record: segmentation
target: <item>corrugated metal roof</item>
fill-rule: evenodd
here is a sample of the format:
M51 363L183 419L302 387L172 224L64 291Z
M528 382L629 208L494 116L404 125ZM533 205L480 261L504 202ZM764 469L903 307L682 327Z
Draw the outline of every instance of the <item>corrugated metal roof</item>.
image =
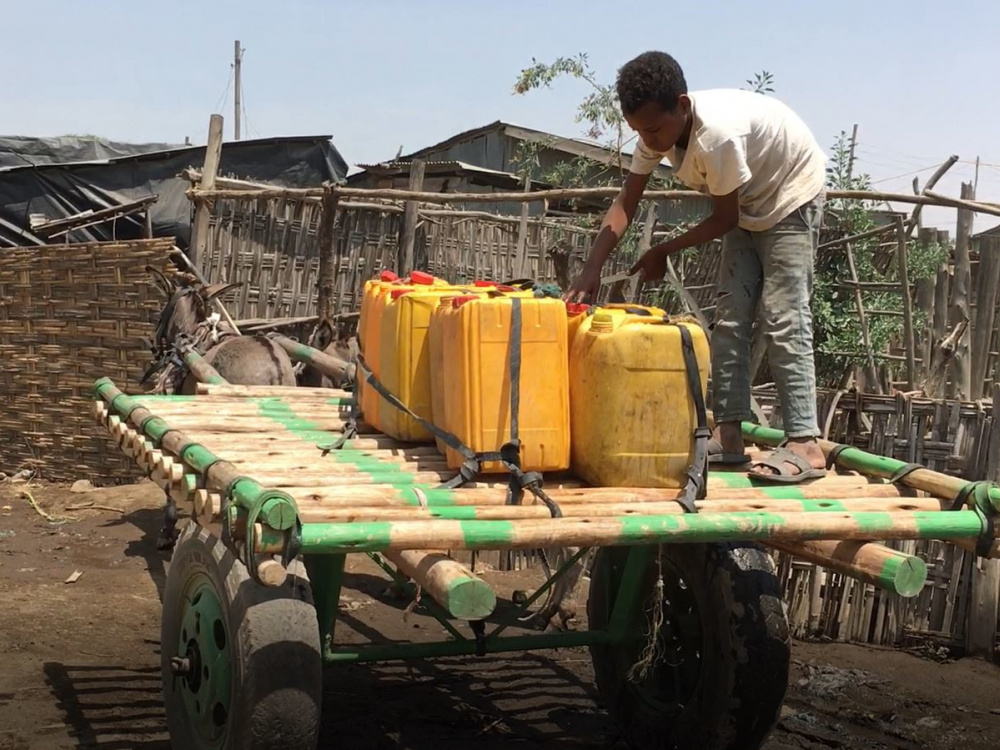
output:
M410 154L399 157L399 161L408 161L426 154L446 149L454 144L464 142L496 130L501 130L506 134L519 140L539 143L551 148L577 156L585 156L599 163L608 164L614 157L613 152L602 144L584 139L561 136L534 129L498 120L487 125L462 132L436 144L421 149ZM672 168L662 164L657 171L657 176L665 177L672 173ZM631 163L631 153L623 151L623 167L628 168Z

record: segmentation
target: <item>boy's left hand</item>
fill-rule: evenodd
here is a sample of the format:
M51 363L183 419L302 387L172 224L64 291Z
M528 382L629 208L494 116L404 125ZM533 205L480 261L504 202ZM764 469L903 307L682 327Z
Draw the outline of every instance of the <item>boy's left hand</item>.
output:
M630 275L640 273L642 282L658 281L662 280L665 276L667 268L667 262L668 253L660 246L656 246L647 251L629 270Z

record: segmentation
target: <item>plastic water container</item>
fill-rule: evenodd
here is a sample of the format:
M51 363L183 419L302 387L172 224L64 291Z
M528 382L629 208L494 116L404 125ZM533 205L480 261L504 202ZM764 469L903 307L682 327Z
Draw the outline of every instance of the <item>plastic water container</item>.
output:
M381 316L380 347L380 382L416 415L435 424L432 408L432 361L429 334L432 314L443 298L452 298L457 294L471 292L472 288L455 289L450 286L419 288L391 289ZM420 423L382 398L378 396L378 426L381 431L399 440L411 442L430 442L434 437Z
M696 322L670 321L665 313L651 314L652 309L621 305L613 309L599 308L578 330L570 351L570 381L572 468L577 475L592 485L677 488L683 486L687 469L693 461L694 435L697 419L683 357L680 325L691 331L703 398L709 370L709 345L703 330Z
M380 361L381 347L380 342L382 314L390 293L394 290L419 288L444 287L447 283L429 274L415 271L407 278L394 280L388 279L372 284L371 295L365 316L365 297L362 301L362 315L359 321L359 328L362 338L362 354L369 369L381 380L380 371ZM367 423L379 429L379 402L383 399L363 381L359 387L360 394L361 410Z
M480 297L468 295L451 299L451 311L440 311L433 322L440 326L442 366L433 376L442 378L440 389L444 402L444 426L473 451L496 451L511 438L511 389L510 362L514 295ZM521 465L524 470L559 471L569 468L569 398L567 317L564 303L557 299L536 299L528 292L517 292L521 313L518 436L521 442ZM448 447L445 451L450 468L460 468L464 458L456 451ZM487 462L481 467L486 473L506 471L499 462Z
M590 306L584 303L566 303L568 341L571 346L577 332L583 323L588 317Z

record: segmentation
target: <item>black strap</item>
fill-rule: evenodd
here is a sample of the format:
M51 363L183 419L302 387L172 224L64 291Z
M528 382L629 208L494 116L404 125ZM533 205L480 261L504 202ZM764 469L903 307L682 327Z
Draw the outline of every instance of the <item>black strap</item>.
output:
M836 444L829 452L827 456L826 465L827 470L835 468L840 455L843 452L852 447L846 444Z
M898 469L889 477L889 481L894 484L900 483L907 476L917 470L927 468L919 464L913 463L909 463L902 466Z
M535 286L537 282L535 279L527 278L517 279L509 281L505 281L500 284L500 286L520 287L526 291L530 290Z
M421 417L408 408L399 398L385 387L368 367L362 355L358 354L357 365L365 381L386 401L411 417L433 435L464 457L464 461L455 477L438 486L442 489L453 489L474 480L479 476L482 464L486 462L500 462L510 474L507 497L507 504L520 504L524 490L528 490L546 505L553 517L562 517L561 508L542 490L543 478L539 472L523 472L520 465L519 416L519 386L522 354L521 349L522 318L520 298L511 297L512 309L510 345L508 364L511 386L511 439L497 451L477 453L467 446L454 434ZM329 447L320 447L325 451L341 448L344 442L341 438Z
M694 403L697 424L693 434L695 440L693 461L687 472L688 481L678 500L686 513L697 513L695 501L707 497L707 465L708 451L707 446L711 433L707 420L707 411L701 387L700 373L690 330L684 325L678 325L681 339L682 354L685 365L689 390Z
M961 510L969 504L969 500L978 490L980 485L989 483L973 482L968 482L960 488L955 497L950 510Z

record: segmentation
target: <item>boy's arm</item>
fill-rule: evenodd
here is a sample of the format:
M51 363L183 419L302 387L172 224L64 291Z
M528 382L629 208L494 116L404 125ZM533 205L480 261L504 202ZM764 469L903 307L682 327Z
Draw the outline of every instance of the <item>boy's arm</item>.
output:
M622 188L606 214L599 232L593 243L588 257L581 272L564 296L565 301L584 301L588 296L595 302L599 291L602 267L615 248L634 217L641 198L649 179L649 174L641 174L630 172L626 177Z
M633 266L628 273L633 274L642 271L643 281L655 281L663 278L666 272L666 259L671 254L690 247L704 244L721 237L738 226L739 214L738 189L720 196L712 195L713 210L711 215L693 228L673 238L650 249Z
M702 155L702 160L706 181L706 186L713 199L713 210L709 217L691 229L674 238L652 248L629 270L631 274L641 270L643 279L649 281L662 279L666 271L666 258L671 254L690 247L700 245L721 237L738 226L740 214L738 195L739 189L749 181L752 175L746 160L746 148L745 137L736 137L724 141Z

